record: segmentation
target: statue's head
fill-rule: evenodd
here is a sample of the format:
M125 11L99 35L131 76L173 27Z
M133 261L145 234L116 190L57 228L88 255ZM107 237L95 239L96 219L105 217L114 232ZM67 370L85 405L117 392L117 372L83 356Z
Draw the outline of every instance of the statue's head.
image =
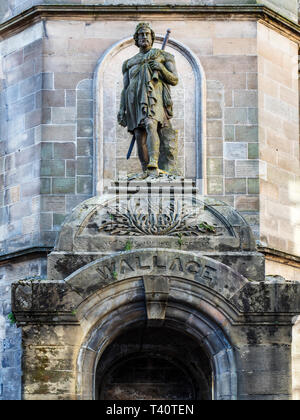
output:
M148 23L144 22L140 22L137 26L133 37L135 41L135 45L139 47L152 47L153 44L155 39L155 34Z

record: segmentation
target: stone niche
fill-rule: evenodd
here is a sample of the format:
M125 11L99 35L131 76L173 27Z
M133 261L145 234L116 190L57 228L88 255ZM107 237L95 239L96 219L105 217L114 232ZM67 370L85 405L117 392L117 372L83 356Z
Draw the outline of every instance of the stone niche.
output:
M25 399L195 399L199 400L272 399L289 399L291 395L291 334L294 317L300 312L300 284L295 282L265 281L263 256L257 252L251 230L243 218L229 205L199 195L193 182L178 178L174 180L122 182L113 182L105 195L93 197L79 205L64 223L54 250L48 257L48 281L23 281L13 284L13 311L23 333L23 386Z
M126 160L127 151L132 137L125 128L118 125L116 117L118 112L121 93L123 86L122 65L125 60L135 55L138 51L131 37L114 44L100 59L95 73L94 84L94 93L96 100L95 117L95 131L96 135L95 144L95 190L97 194L102 194L109 186L111 181L121 175L140 172L140 165L136 149L134 149L130 160ZM179 78L178 86L171 87L171 93L174 106L174 116L172 120L172 127L178 131L178 161L181 174L185 178L198 180L197 184L201 189L203 150L206 116L205 112L206 94L206 86L204 72L200 62L193 52L179 42L171 38L165 50L174 55ZM156 40L153 47L161 49L164 36L156 34Z

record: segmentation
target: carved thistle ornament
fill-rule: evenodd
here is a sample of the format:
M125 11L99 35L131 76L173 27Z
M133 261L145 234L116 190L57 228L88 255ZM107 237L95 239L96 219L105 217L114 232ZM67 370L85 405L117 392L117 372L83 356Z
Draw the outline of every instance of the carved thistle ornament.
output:
M162 202L158 199L145 198L143 199L131 199L126 202L116 203L106 206L106 213L99 228L99 232L115 235L143 236L146 235L171 236L186 236L217 235L218 228L207 221L202 220L197 207L179 200L170 200L167 202Z

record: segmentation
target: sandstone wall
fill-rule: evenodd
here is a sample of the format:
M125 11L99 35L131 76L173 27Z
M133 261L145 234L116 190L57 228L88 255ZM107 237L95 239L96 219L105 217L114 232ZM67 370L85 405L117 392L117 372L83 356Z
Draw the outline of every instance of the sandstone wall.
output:
M299 188L300 184L299 157L298 69L297 56L297 45L286 38L260 24L258 24L258 65L259 113L259 141L260 173L260 219L261 239L268 247L277 249L290 254L299 255L300 249L300 201ZM291 269L285 268L289 279L293 279ZM267 269L267 274L276 274L270 270L275 269L274 265ZM299 276L299 271L295 275Z
M41 25L37 26L2 42L0 47L2 59L1 77L2 81L1 98L1 136L0 140L1 156L1 175L0 195L1 199L0 222L1 254L12 252L16 249L26 248L39 242L40 203L39 198L41 183L40 179L41 135L42 110L41 93L45 79L42 73L42 34ZM5 240L9 238L9 243Z
M41 257L29 258L17 261L13 260L0 267L0 400L17 400L21 399L22 393L21 382L22 368L21 364L22 348L22 342L21 329L16 327L13 319L10 319L11 309L11 283L25 277L46 278L46 263L45 259Z

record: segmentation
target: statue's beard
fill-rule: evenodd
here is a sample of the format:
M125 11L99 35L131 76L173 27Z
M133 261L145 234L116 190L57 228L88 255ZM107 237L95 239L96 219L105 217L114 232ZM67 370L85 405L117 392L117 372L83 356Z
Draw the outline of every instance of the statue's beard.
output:
M151 45L151 43L147 40L142 40L141 42L140 40L139 46L143 48L148 47L152 46Z

